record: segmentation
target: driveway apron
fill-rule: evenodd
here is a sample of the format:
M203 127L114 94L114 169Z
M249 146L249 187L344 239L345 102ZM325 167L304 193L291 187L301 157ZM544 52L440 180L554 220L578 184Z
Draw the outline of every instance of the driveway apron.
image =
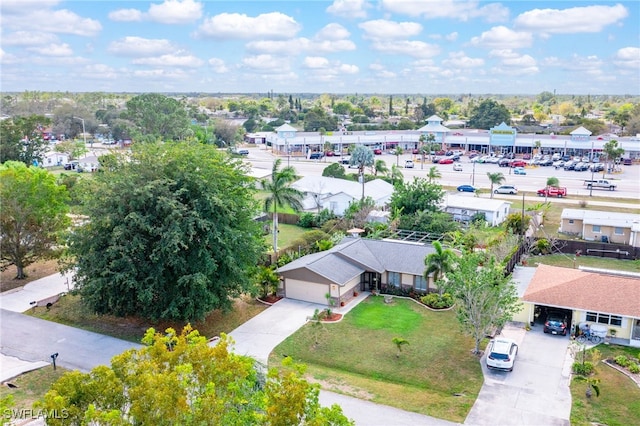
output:
M542 332L542 327L538 326L527 332L522 326L508 325L502 331L502 336L512 338L520 344L513 372L507 372L488 370L484 358L481 361L485 380L479 395L464 424L471 425L570 425L571 398L569 386L569 380L572 358L568 350L569 338L564 336L547 335Z

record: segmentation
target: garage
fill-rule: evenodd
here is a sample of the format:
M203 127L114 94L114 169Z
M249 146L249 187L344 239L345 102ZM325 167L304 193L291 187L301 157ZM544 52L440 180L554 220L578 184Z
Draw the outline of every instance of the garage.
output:
M543 305L537 305L536 303L534 310L534 315L535 323L541 325L543 328L545 333L569 335L572 333L571 327L572 323L572 310ZM564 334L558 326L559 323L563 323L566 328L566 334ZM552 324L545 326L549 322Z
M288 278L285 281L285 296L288 298L311 302L325 305L327 304L327 300L325 296L330 290L329 285L315 283Z

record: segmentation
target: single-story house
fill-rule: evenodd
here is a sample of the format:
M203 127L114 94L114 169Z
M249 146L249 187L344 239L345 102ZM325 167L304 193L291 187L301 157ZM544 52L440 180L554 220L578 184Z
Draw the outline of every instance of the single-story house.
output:
M486 222L492 226L497 226L506 220L512 202L496 199L479 198L471 194L467 195L463 194L448 194L444 197L442 210L452 215L455 221L467 223L478 213L484 214Z
M576 209L563 209L561 216L561 223L559 232L572 235L576 235L585 240L592 241L599 241L630 245L636 247L640 247L640 214L621 213Z
M609 335L614 330L616 343L640 347L640 274L617 271L595 270L586 268L574 269L539 264L536 268L521 268L529 270L535 269L528 283L524 283L521 299L524 307L513 320L527 323L537 321L536 313L551 308L565 313L570 330L574 330L577 324L588 323L607 327Z
M432 280L427 281L423 275L425 268L424 259L436 250L430 245L393 240L381 240L347 237L339 244L329 250L304 256L276 269L281 278L279 293L286 297L326 305L330 299L337 304L348 301L354 296L354 292L379 290L385 286L392 286L426 292Z
M359 201L362 197L362 184L349 180L320 176L306 176L290 185L294 188L304 193L304 198L302 202L304 211L315 211L327 209L339 216L343 215L351 203L355 201ZM380 179L376 179L365 183L365 197L371 197L374 201L376 207L384 208L389 202L394 190L393 185Z
M44 167L48 167L61 166L69 162L69 154L52 151L50 151L43 155L41 166Z

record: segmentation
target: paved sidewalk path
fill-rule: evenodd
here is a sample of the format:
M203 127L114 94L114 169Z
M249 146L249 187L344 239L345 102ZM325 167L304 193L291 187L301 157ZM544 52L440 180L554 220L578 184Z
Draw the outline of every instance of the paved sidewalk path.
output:
M1 294L0 301L0 308L10 311L17 312L24 312L32 307L31 303L50 298L59 294L68 292L73 286L71 274L64 275L57 273L31 282L20 288L10 290Z

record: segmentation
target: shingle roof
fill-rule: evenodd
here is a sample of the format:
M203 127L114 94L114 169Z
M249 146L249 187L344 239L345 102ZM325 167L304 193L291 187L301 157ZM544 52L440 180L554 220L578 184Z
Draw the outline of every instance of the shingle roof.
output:
M348 237L330 250L305 256L277 269L280 273L300 269L307 269L336 283L341 285L349 281L363 272L370 271L381 273L388 271L404 273L421 276L425 269L424 258L435 251L432 246L428 245L398 241L378 240Z
M640 279L623 276L589 272L576 269L566 268L544 265L539 265L524 295L523 300L529 302L560 307L598 312L640 318Z

